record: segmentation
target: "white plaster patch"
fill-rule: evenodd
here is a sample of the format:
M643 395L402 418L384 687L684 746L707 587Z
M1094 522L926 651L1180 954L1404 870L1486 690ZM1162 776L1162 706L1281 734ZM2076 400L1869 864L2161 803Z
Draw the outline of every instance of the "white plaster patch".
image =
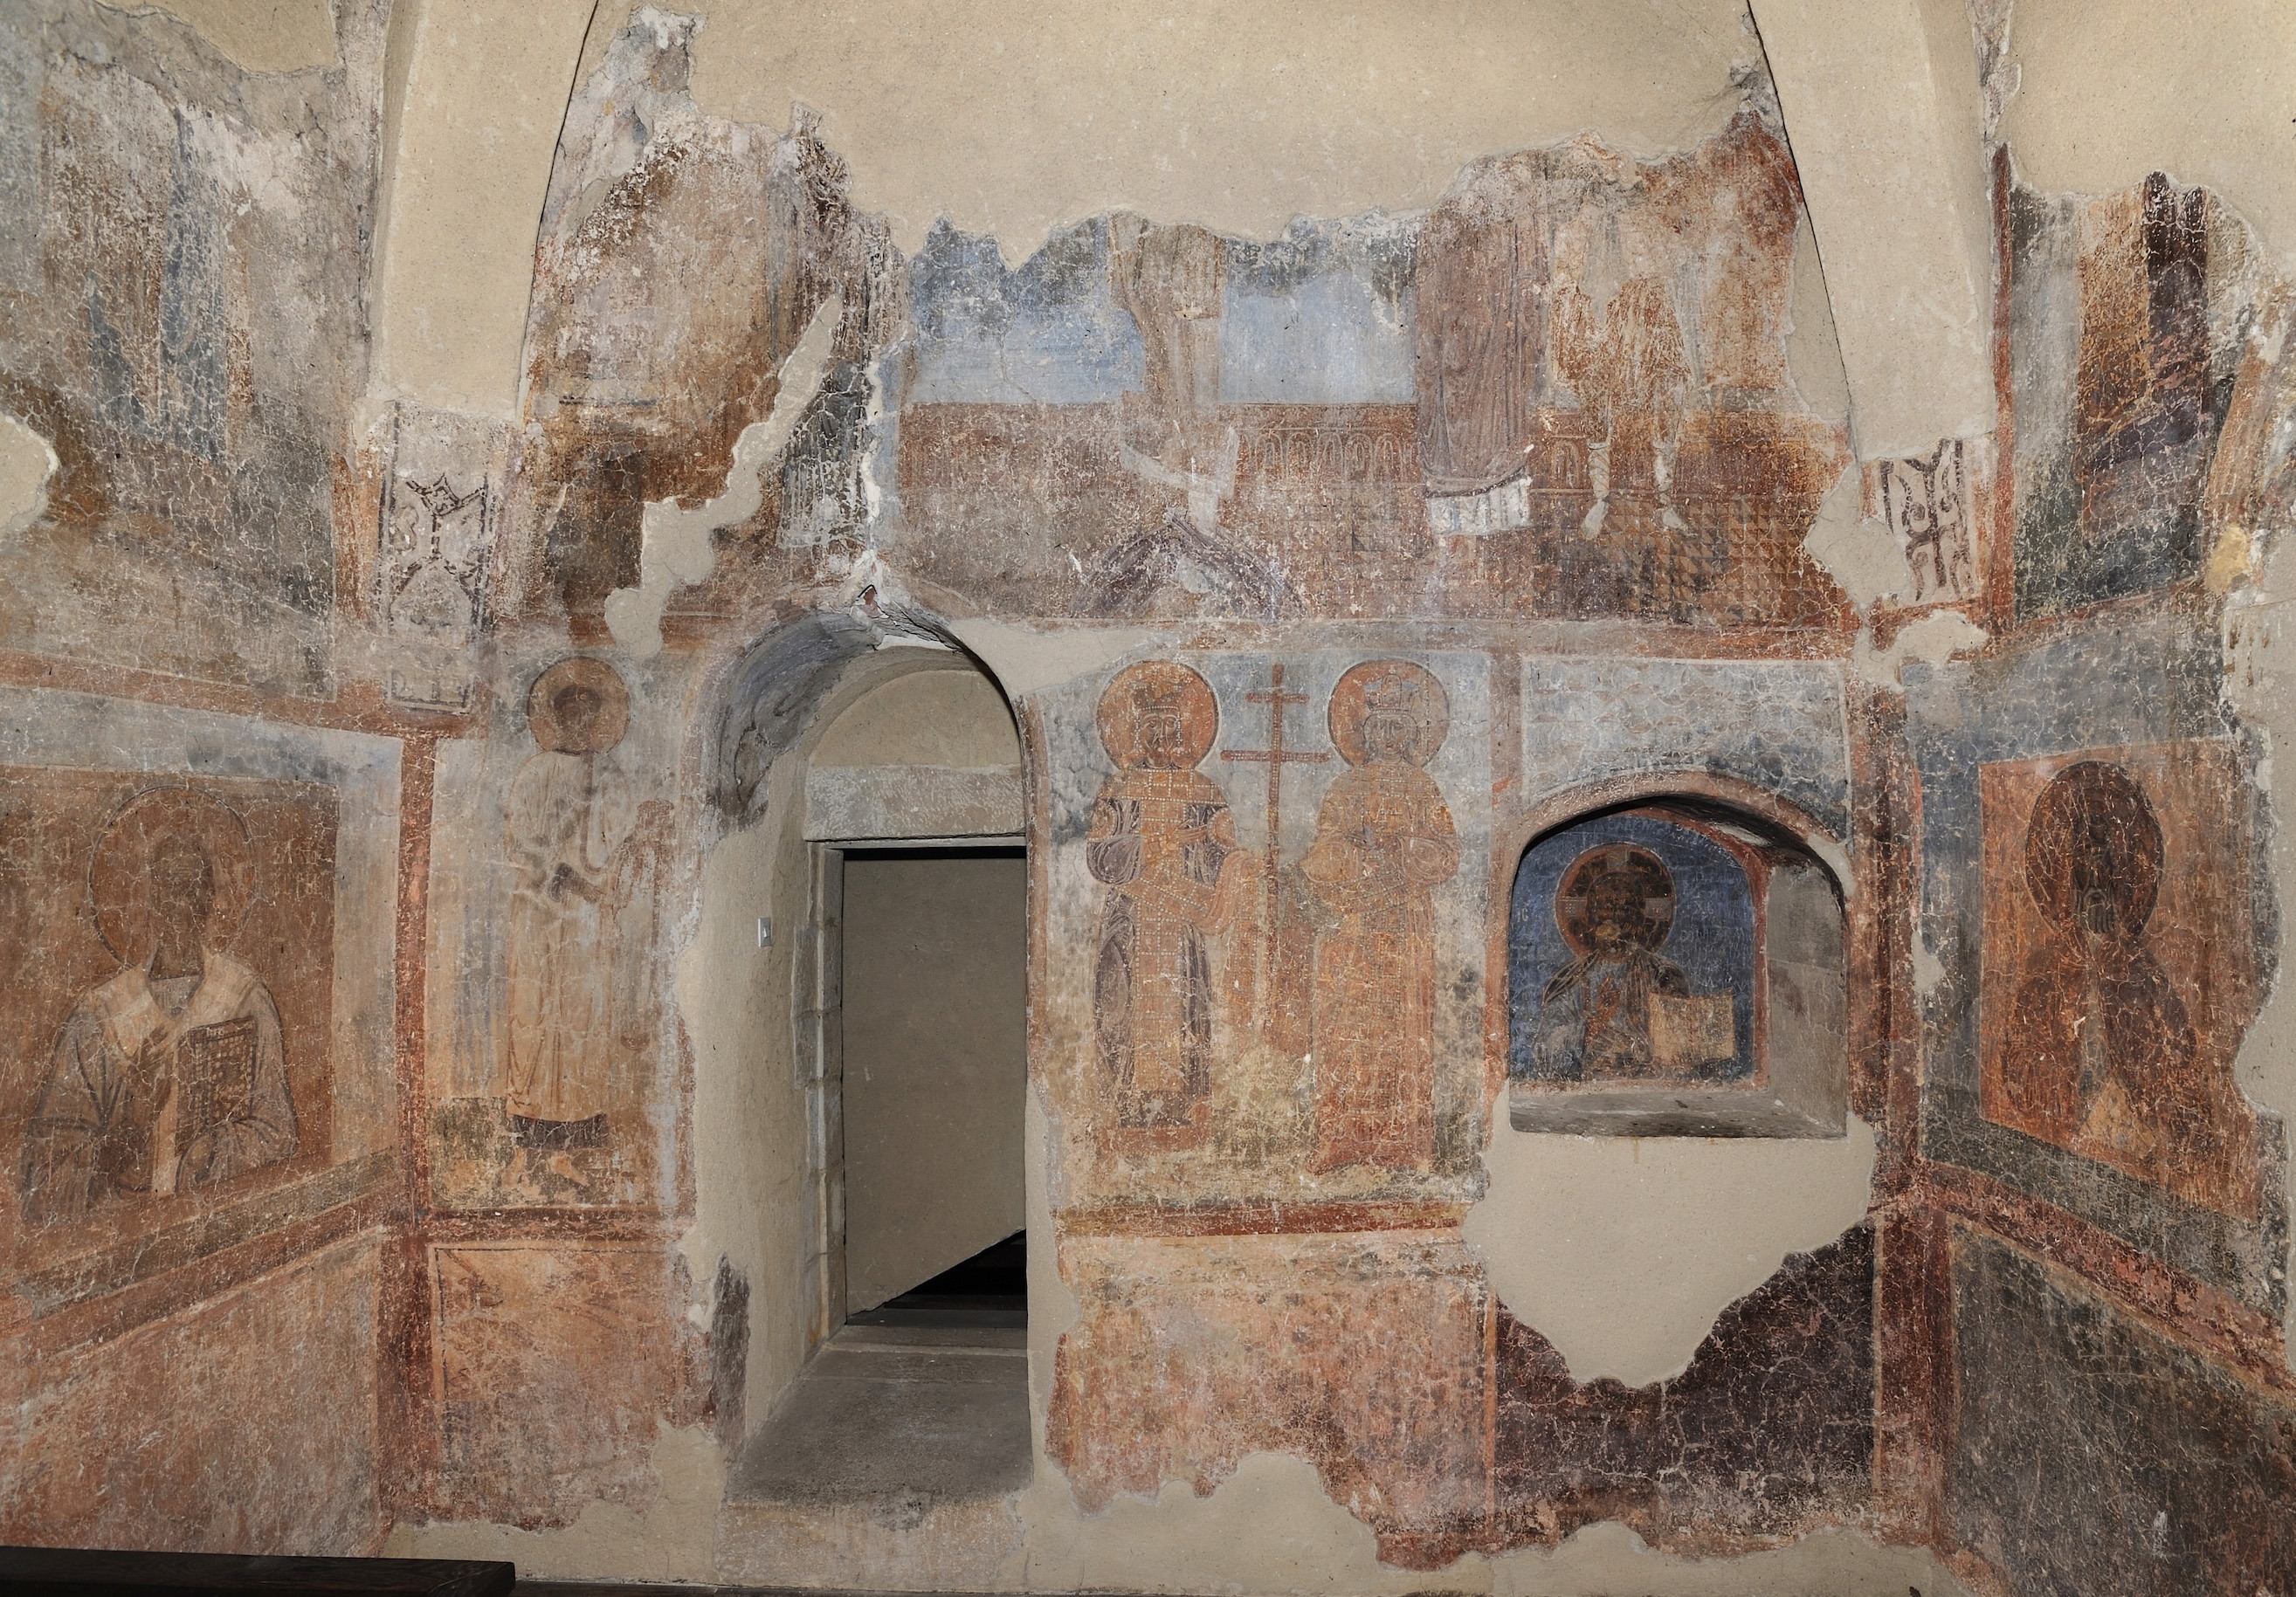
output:
M1632 1530L1614 1521L1586 1527L1553 1551L1524 1550L1493 1560L1494 1597L1583 1597L1631 1592L1641 1597L1967 1597L1967 1589L1926 1550L1881 1546L1854 1530L1822 1530L1791 1545L1733 1559L1684 1559L1652 1552Z
M1278 237L1292 219L1431 205L1466 161L1493 152L1532 147L1589 130L1638 155L1691 148L1736 108L1731 72L1759 51L1734 0L1659 0L1624 10L1554 0L1457 10L1405 5L1321 9L1312 15L1203 0L1078 8L890 0L867 7L788 8L750 0L719 0L693 53L693 96L705 113L777 125L795 100L820 109L824 135L852 166L857 203L889 218L898 247L913 254L938 217L1024 256L1058 225L1116 208L1257 238Z
M1845 592L1861 612L1881 599L1910 591L1914 577L1901 548L1882 520L1863 515L1860 475L1854 464L1844 471L1821 504L1817 517L1803 547Z
M595 1579L605 1574L622 1579L708 1583L714 1577L718 1513L725 1492L726 1457L714 1438L701 1428L674 1428L660 1423L649 1462L660 1481L659 1494L641 1509L602 1501L589 1502L570 1526L540 1531L477 1520L397 1525L381 1550L385 1557L507 1560L517 1563L521 1578Z
M1084 627L1052 632L980 618L951 622L948 630L988 667L1008 698L1015 700L1098 671L1133 652L1168 641L1167 635L1154 629L1133 627Z
M1026 1526L1027 1587L1036 1591L1136 1590L1243 1593L1395 1594L1423 1590L1431 1585L1427 1575L1380 1564L1373 1529L1327 1496L1314 1465L1287 1454L1257 1453L1242 1459L1234 1473L1208 1497L1199 1497L1185 1481L1167 1480L1154 1502L1122 1496L1100 1515L1084 1516L1058 1470L1040 1462L1037 1482L1020 1502ZM1473 1555L1445 1569L1439 1585L1447 1592L1484 1593L1491 1591L1488 1561Z
M2270 871L2277 901L2283 907L2296 903L2296 830L2284 821L2296 807L2296 782L2284 775L2296 766L2280 756L2296 739L2296 542L2284 535L2274 541L2252 581L2226 608L2225 618L2226 704L2260 735L2265 749L2255 777L2282 823L2270 834ZM2249 1027L2235 1061L2235 1079L2250 1101L2284 1116L2296 1113L2296 982L2284 957L2257 1019ZM2296 1299L2292 1299L2284 1320L2284 1355L2296 1367ZM2292 1148L2284 1165L2283 1180L2296 1183L2296 1148ZM2283 1268L2296 1269L2295 1243Z
M1992 422L1990 219L1974 41L1960 6L1951 8L1957 27L1931 20L1946 8L1866 0L1755 0L1751 8L1778 94L1832 300L1851 397L1851 433L1864 460L1909 455L1943 438L1979 436Z
M275 73L333 66L339 61L332 6L324 0L148 0L144 4L119 6L129 15L169 14L191 26L237 65L250 72Z
M1917 936L1911 943L1913 973L1916 995L1926 998L1933 995L1947 975L1947 967L1929 946L1926 940Z
M0 412L0 541L11 537L45 514L47 504L47 488L61 463L48 439L15 418Z
M801 414L818 391L826 370L833 336L843 313L842 297L833 294L817 308L800 340L781 367L775 399L767 417L745 428L736 444L724 493L694 509L681 508L675 499L646 502L643 511L640 586L615 590L603 604L604 619L616 642L637 658L650 658L662 648L660 620L669 594L678 586L706 580L715 566L714 532L754 515L763 500L762 471L786 447Z
M1877 685L1893 689L1901 687L1901 667L1909 659L1937 664L1982 647L1989 635L1957 610L1943 610L1930 615L1900 629L1887 650L1876 652L1871 646L1871 627L1861 631L1855 643L1854 660L1860 676Z
M1508 1310L1557 1347L1576 1380L1610 1375L1634 1388L1674 1374L1685 1366L1723 1309L1767 1280L1789 1252L1807 1251L1831 1241L1866 1216L1875 1151L1874 1132L1853 1115L1844 1139L1815 1140L1587 1137L1517 1133L1499 1121L1483 1161L1491 1179L1488 1193L1468 1214L1464 1233Z

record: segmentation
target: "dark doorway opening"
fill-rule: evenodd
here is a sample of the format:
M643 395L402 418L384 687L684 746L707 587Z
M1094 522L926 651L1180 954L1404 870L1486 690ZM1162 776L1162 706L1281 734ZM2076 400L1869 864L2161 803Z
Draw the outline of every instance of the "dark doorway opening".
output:
M1026 853L1021 847L951 843L821 842L816 858L823 980L824 1142L832 1174L824 1216L829 1334L738 1461L728 1491L745 1502L854 1502L896 1494L909 1501L982 1501L1023 1487L1032 1473L1027 1385L1024 1141L1026 1077Z
M1026 1231L1014 1233L936 1276L873 1308L849 1315L849 1324L875 1326L1014 1328L1026 1325Z

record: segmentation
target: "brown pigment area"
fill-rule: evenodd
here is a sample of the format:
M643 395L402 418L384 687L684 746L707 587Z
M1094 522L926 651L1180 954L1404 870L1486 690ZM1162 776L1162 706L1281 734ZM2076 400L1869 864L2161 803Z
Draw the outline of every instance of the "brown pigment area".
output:
M1585 1524L1619 1519L1656 1546L1701 1554L1794 1534L1857 1514L1869 1497L1874 1442L1874 1227L1863 1224L1822 1249L1791 1256L1770 1281L1726 1309L1680 1375L1636 1389L1610 1380L1575 1382L1549 1343L1501 1308L1496 1340L1494 1539L1496 1545L1554 1544Z
M1874 1438L1874 1230L1863 1224L1824 1248L1790 1257L1775 1276L1726 1310L1682 1373L1644 1388L1573 1380L1554 1347L1496 1301L1456 1241L1439 1233L1196 1239L1073 1240L1063 1245L1064 1270L1085 1303L1084 1319L1060 1344L1046 1441L1088 1512L1120 1492L1147 1497L1175 1476L1208 1495L1252 1451L1289 1452L1314 1462L1328 1493L1375 1530L1382 1560L1409 1568L1439 1568L1468 1552L1557 1544L1584 1525L1617 1519L1667 1551L1708 1556L1744 1551L1861 1516L1871 1503Z

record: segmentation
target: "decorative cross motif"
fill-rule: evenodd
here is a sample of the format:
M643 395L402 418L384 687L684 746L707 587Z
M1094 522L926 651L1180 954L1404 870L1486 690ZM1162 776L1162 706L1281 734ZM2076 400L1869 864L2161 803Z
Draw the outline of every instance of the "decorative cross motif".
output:
M1261 749L1225 750L1220 757L1228 761L1267 764L1266 850L1263 862L1264 887L1260 997L1264 1014L1272 1013L1272 985L1278 949L1280 902L1278 874L1280 856L1278 827L1283 770L1288 763L1324 763L1330 758L1329 753L1300 751L1285 748L1285 717L1288 706L1308 702L1308 695L1284 690L1285 667L1279 663L1271 665L1269 689L1246 694L1247 702L1267 705L1269 716L1268 748Z

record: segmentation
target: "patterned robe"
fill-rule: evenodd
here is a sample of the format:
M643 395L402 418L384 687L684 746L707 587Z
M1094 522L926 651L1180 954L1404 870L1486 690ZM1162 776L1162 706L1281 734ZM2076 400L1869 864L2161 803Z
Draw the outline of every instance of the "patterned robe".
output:
M1243 873L1226 799L1213 782L1194 770L1121 770L1108 780L1096 802L1087 839L1087 868L1109 888L1100 918L1094 997L1098 1055L1115 1099L1111 1146L1181 1148L1201 1141L1209 1127L1214 990L1208 937L1225 924L1232 886Z
M1433 1161L1434 941L1431 889L1456 874L1460 858L1454 823L1436 782L1423 770L1400 760L1376 760L1340 775L1322 802L1316 840L1302 861L1302 870L1338 925L1317 939L1312 1052L1316 1083L1316 1169L1327 1170L1355 1163L1426 1169Z
M25 1141L21 1182L27 1222L39 1224L79 1218L113 1195L162 1194L218 1183L291 1156L299 1150L299 1128L286 1074L279 1016L270 993L250 968L226 954L207 950L199 975L152 979L143 967L129 968L85 994L57 1036L52 1063ZM188 1078L204 1037L227 1037L234 1080L208 1092Z

